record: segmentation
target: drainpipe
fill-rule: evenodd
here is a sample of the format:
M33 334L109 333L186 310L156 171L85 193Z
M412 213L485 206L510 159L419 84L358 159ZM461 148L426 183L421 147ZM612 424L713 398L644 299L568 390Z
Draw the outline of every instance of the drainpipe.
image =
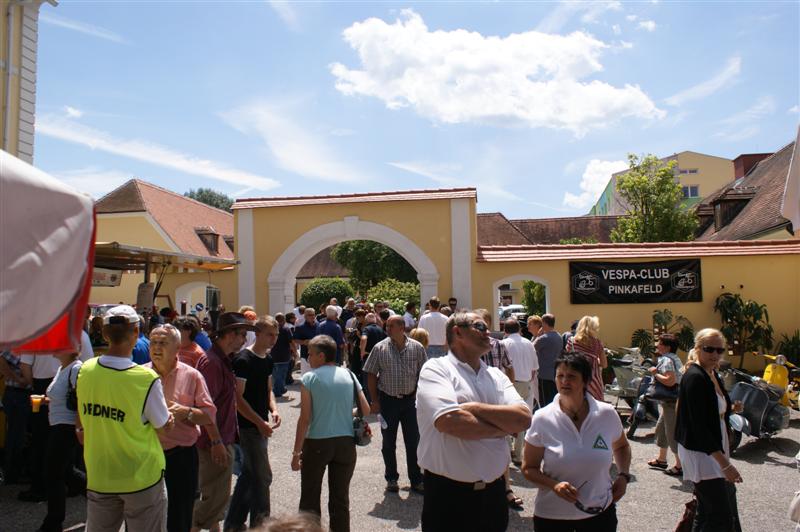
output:
M11 82L13 63L13 52L14 9L18 0L12 0L8 3L7 12L7 49L6 74L4 82L5 95L4 110L3 114L5 122L4 140L3 147L5 151L10 152L10 144L11 120L9 115L11 107Z

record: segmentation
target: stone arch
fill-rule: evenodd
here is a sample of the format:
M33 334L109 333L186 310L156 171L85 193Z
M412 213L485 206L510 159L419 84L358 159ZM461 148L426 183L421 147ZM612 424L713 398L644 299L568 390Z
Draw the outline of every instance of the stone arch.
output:
M340 242L351 240L372 240L389 246L406 259L417 272L420 283L421 301L425 301L437 294L439 274L437 268L427 255L411 240L397 231L384 225L360 220L357 216L349 216L340 221L325 224L308 231L291 244L281 255L273 265L268 276L269 292L269 312L273 315L278 312L284 312L293 307L296 276L304 264L322 249Z
M219 288L212 283L205 281L195 281L191 282L185 283L175 288L175 306L179 309L181 300L187 300L187 309L190 313L194 309L194 305L199 302L205 304L205 295L204 293L202 301L194 301L190 298L192 293L199 288L203 288L210 286L217 288Z
M550 291L550 284L548 280L532 274L518 274L516 275L508 276L493 282L491 296L489 301L492 301L493 306L492 313L493 320L497 319L496 307L497 303L497 294L501 285L511 283L516 281L531 280L543 285L545 288L545 308L548 313L551 309L550 300L551 296ZM495 328L500 324L494 324Z

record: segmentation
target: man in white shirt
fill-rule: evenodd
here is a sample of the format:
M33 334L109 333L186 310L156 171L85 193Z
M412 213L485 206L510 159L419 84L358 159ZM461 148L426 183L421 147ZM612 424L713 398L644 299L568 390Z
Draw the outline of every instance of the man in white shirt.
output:
M426 532L453 531L498 532L506 530L508 523L508 507L505 495L504 473L509 463L509 455L505 437L525 430L530 424L531 412L510 381L499 369L489 367L479 358L490 349L488 325L475 313L456 313L448 319L445 334L450 349L446 356L429 360L421 370L417 393L417 416L420 435L418 450L418 463L424 470L425 495L422 516L422 530Z
M438 297L434 296L429 300L430 312L422 316L419 321L418 327L427 330L429 337L429 344L426 351L429 359L444 356L447 352L447 346L445 330L448 318L439 311L441 305Z
M406 334L416 327L416 320L415 316L416 312L416 304L413 302L408 302L405 306L405 314L404 312L403 317L405 328Z
M539 366L537 356L533 345L530 341L519 334L520 328L519 322L514 318L509 318L504 325L504 330L507 336L502 342L505 346L513 367L515 377L514 388L532 409L533 402L529 399L538 400L538 386L534 386L530 383L537 383L536 374ZM525 432L523 431L515 435L512 453L512 460L515 465L520 465L524 441Z

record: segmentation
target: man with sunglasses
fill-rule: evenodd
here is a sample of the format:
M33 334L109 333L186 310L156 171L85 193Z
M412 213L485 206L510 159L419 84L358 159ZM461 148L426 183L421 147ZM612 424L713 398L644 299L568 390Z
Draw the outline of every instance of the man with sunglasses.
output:
M198 360L197 369L205 378L209 392L216 407L216 423L221 437L212 440L206 430L202 429L197 444L199 458L199 483L201 496L194 508L192 530L207 529L213 531L219 531L219 523L223 518L230 495L233 457L233 445L236 441L238 433L237 414L237 382L233 369L232 360L242 349L246 340L248 331L255 331L256 327L250 323L242 313L228 312L220 315L217 322L217 330L212 333L213 346Z
M424 469L425 494L422 515L422 531L429 532L456 530L490 532L506 530L508 523L508 505L506 501L504 473L511 459L505 437L526 429L530 425L531 412L508 378L500 369L487 366L480 357L490 349L488 326L478 314L458 312L448 318L445 330L449 351L445 356L428 360L420 374L417 393L417 418L420 429L420 440L417 453L419 466Z

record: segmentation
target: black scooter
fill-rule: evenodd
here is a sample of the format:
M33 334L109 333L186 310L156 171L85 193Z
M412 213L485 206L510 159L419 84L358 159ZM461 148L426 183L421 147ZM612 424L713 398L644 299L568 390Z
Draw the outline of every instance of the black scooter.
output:
M638 392L632 408L629 427L626 434L628 438L633 438L636 430L641 422L647 420L656 422L659 417L658 402L650 398L647 394L653 381L653 377L645 367L634 367L634 371L639 375L639 379Z
M743 433L760 439L768 439L789 426L790 412L788 408L779 403L785 392L781 387L766 383L763 379L749 375L736 369L731 368L724 371L730 372L737 382L732 387L729 393L731 401L741 401L743 405L743 411L739 414L734 413L730 416L729 425L732 430L730 445L731 453L740 445Z

